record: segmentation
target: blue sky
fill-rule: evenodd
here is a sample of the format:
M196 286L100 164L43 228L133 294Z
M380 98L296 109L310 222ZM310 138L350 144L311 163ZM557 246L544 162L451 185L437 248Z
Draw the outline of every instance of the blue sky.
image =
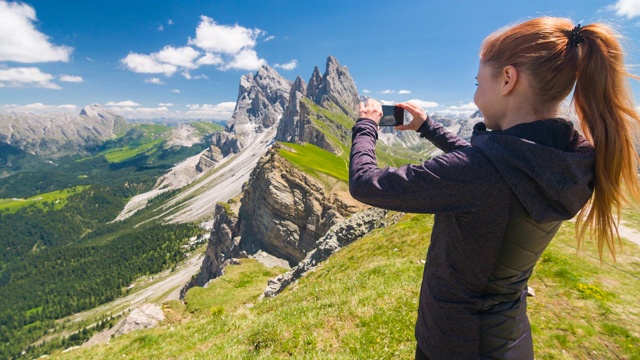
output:
M155 1L117 0L104 1L36 0L21 2L0 0L0 112L78 112L86 104L99 103L131 118L155 118L166 117L226 120L230 117L237 97L239 78L266 63L292 81L299 75L307 82L315 65L323 72L327 56L332 55L348 68L360 93L388 102L418 100L431 112L471 111L480 42L489 34L506 25L543 15L567 17L580 24L602 21L613 25L623 36L631 71L640 75L640 0L579 1L575 0L501 1L317 1L313 0L199 1L159 0ZM640 105L640 83L632 80L635 102Z

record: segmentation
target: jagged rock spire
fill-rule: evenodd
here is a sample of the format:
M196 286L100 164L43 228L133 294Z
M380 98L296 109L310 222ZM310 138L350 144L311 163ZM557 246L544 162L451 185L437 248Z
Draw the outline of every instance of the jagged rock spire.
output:
M308 85L306 96L311 99L315 101L315 99L318 93L320 87L322 86L323 82L323 78L317 66L315 66Z
M285 110L283 117L278 126L278 131L276 137L276 141L295 142L298 136L300 124L299 125L300 105L300 101L307 93L307 86L302 78L298 76L291 87L288 104L289 104Z
M316 94L313 98L315 103L321 105L326 101L331 101L342 108L345 113L350 113L355 112L359 103L359 96L354 82L346 66L341 66L335 57L329 56L326 62L326 69L322 79L322 84L318 89Z
M220 148L225 156L232 152L237 152L248 144L254 137L256 133L274 125L280 120L288 103L291 83L280 75L277 71L267 65L262 65L255 74L249 73L241 77L236 107L232 116L226 127L227 133L216 133L212 139L214 145Z

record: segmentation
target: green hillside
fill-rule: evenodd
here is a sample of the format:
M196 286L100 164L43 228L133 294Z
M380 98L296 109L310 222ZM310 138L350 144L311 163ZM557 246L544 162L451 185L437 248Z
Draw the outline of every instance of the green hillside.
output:
M258 297L266 284L263 276L257 277L263 286L251 284L253 277L241 276L243 271L259 273L256 263L246 262L242 265L230 267L227 273L205 289L197 288L187 293L187 306L174 302L164 305L169 317L159 328L127 334L111 340L109 344L58 354L52 358L73 359L112 359L117 358L150 359L209 358L232 359L410 359L414 350L413 327L416 315L420 284L433 216L423 215L405 215L398 223L375 231L337 253L315 271L308 274L275 298L259 301ZM637 328L640 318L637 300L640 295L640 247L625 242L625 255L619 257L618 263L600 265L591 247L586 254L576 255L573 225L568 223L562 229L538 265L530 283L537 295L528 299L537 359L640 358L640 335ZM249 297L246 290L251 287L257 290ZM235 294L243 293L240 304ZM264 274L273 273L270 269L263 268Z

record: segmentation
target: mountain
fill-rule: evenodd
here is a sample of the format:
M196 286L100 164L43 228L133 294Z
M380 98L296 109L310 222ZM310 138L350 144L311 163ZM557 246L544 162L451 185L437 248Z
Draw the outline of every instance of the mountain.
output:
M289 90L288 101L282 118L277 126L276 143L260 159L251 173L235 208L225 203L216 205L214 225L200 272L182 293L192 286L202 286L224 273L224 268L230 259L241 256L256 257L263 252L284 260L294 267L320 246L318 242L333 227L343 223L352 215L366 209L364 205L354 200L348 192L348 163L351 128L355 122L359 96L354 82L345 66L340 65L336 58L328 56L325 71L321 76L318 68L314 67L308 87L299 75ZM398 146L380 146L381 163L401 161L397 154L405 155L412 152L402 144ZM369 230L382 224L373 222Z
M238 152L253 140L255 135L276 124L280 119L287 105L291 84L276 71L267 65L262 65L255 75L250 73L241 77L236 105L231 119L227 123L225 132L214 135L212 143L219 148L224 156Z
M55 158L62 156L81 153L88 154L90 149L94 149L106 141L115 137L130 128L130 124L122 117L96 104L83 107L79 115L75 115L63 113L57 114L0 114L0 143L5 143L32 154Z

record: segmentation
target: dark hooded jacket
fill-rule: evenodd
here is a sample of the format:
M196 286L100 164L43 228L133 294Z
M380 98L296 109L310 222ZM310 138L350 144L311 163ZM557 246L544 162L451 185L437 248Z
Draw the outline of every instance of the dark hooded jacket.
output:
M573 217L591 197L594 171L594 148L573 127L571 123L562 119L547 119L517 125L503 131L487 131L483 123L476 124L470 143L450 133L442 126L429 119L417 130L445 153L421 164L382 169L377 166L375 151L378 127L371 119L360 119L353 128L350 168L350 191L353 197L370 205L404 212L435 213L435 218L423 279L415 333L419 348L431 359L475 359L480 358L533 359L533 349L530 327L526 314L527 282L535 264L562 222Z

